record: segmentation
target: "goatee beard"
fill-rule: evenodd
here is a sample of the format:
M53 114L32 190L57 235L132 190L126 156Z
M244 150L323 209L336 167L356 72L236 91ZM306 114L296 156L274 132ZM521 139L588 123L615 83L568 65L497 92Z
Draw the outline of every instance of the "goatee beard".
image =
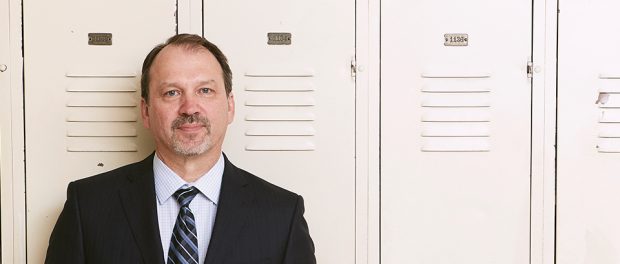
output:
M199 155L206 152L212 147L212 143L210 137L211 132L211 128L210 121L205 117L203 117L197 114L188 115L184 114L176 118L172 123L172 128L173 132L171 140L173 149L177 154L188 157L195 156ZM178 138L175 130L185 124L191 124L193 123L200 124L206 128L206 134L204 139L196 145L194 140L197 135L193 135L188 139L190 140L189 144L184 144L185 142Z

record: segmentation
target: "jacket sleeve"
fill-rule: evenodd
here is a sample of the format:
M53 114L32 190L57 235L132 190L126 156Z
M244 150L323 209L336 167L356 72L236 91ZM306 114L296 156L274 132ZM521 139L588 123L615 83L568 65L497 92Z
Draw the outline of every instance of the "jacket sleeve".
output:
M304 202L302 197L298 195L297 203L291 225L287 246L283 263L290 264L316 264L315 254L314 256L315 251L314 244L310 236L307 223L303 216L305 210L304 207Z
M74 264L85 263L84 258L84 249L82 237L82 228L80 219L80 215L78 199L78 193L76 189L75 183L70 183L67 190L67 198L62 211L53 230L50 238L45 261L46 264L54 264L58 263L69 264Z

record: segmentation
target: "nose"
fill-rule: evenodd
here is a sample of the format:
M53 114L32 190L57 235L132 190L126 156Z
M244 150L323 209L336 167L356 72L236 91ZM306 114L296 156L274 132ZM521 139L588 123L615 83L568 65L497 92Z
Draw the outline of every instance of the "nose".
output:
M200 107L200 100L197 95L187 93L183 95L181 100L181 104L179 108L179 115L192 115L196 114L200 115L201 108Z

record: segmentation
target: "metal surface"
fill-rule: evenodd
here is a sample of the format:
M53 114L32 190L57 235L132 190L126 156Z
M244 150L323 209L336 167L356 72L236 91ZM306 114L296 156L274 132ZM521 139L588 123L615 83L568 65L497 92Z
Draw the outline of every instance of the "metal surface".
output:
M88 36L88 44L91 45L112 45L112 34L110 33L89 33Z
M267 34L268 40L268 45L291 45L291 41L292 35L291 33L273 32L271 32Z
M468 41L469 39L468 34L463 34L457 33L459 34L444 34L444 46L468 46Z

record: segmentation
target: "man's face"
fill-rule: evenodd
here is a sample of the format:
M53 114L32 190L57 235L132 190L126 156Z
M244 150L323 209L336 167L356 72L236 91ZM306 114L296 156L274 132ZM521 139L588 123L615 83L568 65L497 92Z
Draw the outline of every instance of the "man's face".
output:
M234 115L234 97L226 95L221 67L214 56L206 48L192 49L182 46L166 46L157 56L150 69L149 102L142 101L141 110L144 126L152 131L158 151L185 157L200 155L211 151L220 152L228 124L232 122Z

